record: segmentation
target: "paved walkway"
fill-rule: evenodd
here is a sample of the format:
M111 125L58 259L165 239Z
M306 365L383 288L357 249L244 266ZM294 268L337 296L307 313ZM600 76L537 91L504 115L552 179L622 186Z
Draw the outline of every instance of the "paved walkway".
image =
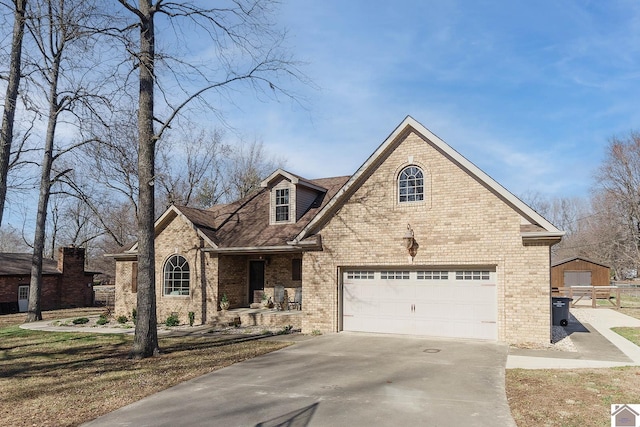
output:
M135 328L99 326L76 326L72 325L64 326L54 325L54 322L66 323L74 318L69 319L47 320L21 324L20 328L24 329L57 332L79 332L94 333L134 335ZM178 327L169 329L165 329L161 327L158 328L158 336L174 336L199 335L212 330L212 325L200 325L191 327ZM96 316L88 316L91 317L98 317Z
M633 365L640 366L640 348L610 329L614 327L640 327L640 320L623 314L614 309L580 307L571 309L572 318L566 330L578 351L574 352L566 352L550 350L537 350L511 349L507 361L506 368L544 369L601 368Z
M551 350L510 349L505 368L544 369L600 368L636 365L640 367L640 348L610 329L623 326L640 327L640 320L623 314L616 310L605 308L598 308L594 309L587 305L570 309L571 317L569 325L565 328L578 351L570 352ZM134 334L134 328L85 327L69 326L53 326L51 321L41 321L20 325L23 329L66 332L110 333ZM159 329L158 334L162 336L173 335L185 335L200 334L211 329L209 325L179 330Z

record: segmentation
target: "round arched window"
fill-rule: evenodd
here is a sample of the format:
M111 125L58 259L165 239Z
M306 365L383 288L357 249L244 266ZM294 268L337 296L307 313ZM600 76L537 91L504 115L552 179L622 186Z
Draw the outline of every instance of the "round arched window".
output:
M188 263L185 258L179 255L172 255L166 262L164 268L164 295L189 295L190 272Z
M424 201L424 176L422 170L416 166L410 166L403 169L399 175L398 180L398 188L399 202L409 202Z

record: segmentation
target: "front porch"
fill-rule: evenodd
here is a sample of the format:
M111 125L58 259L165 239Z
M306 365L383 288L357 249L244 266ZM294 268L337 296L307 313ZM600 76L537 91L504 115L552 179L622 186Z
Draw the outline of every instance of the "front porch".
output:
M267 328L282 328L290 326L294 330L301 330L304 310L284 310L280 311L275 309L261 308L237 308L224 311L219 311L214 314L208 323L221 326L235 325L244 327L253 326L261 326Z

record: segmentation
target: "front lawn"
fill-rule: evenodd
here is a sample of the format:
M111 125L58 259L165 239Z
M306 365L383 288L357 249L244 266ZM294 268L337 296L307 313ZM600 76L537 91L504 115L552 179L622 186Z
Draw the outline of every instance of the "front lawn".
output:
M507 396L513 417L519 427L559 426L568 427L601 427L610 425L611 404L640 404L640 367L624 367L622 368L559 370L532 370L514 369L506 371L506 386Z
M132 336L82 333L64 333L23 330L16 326L0 328L0 418L5 426L75 426L179 383L253 357L285 347L288 343L260 340L238 342L228 335L206 334L200 337L160 338L160 344L163 354L154 358L142 360L131 360L127 358L132 345Z

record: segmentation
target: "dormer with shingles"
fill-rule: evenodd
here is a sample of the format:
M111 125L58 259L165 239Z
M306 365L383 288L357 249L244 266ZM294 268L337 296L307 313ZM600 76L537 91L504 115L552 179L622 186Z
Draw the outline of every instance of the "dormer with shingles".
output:
M319 197L326 193L327 189L319 186L303 178L283 170L278 169L268 177L260 183L262 187L268 189L270 195L269 222L270 225L289 224L295 223L312 207L314 203Z

